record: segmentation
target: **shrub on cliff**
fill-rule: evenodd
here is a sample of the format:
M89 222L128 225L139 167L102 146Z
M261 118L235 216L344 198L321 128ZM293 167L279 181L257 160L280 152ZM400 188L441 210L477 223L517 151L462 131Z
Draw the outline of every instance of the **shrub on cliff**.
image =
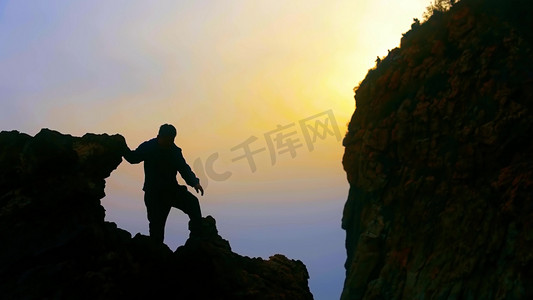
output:
M426 10L423 15L424 20L428 20L431 16L435 14L442 13L450 9L457 1L455 0L435 0L431 2L430 1L430 5L426 7Z

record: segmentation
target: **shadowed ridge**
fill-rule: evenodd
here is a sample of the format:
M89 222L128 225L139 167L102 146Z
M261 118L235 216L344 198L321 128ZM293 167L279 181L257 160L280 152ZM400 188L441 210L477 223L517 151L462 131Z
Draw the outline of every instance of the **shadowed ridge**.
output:
M343 144L346 148L342 161L351 187L343 213L342 226L346 231L346 278L341 299L533 299L533 222L533 183L531 167L533 163L533 117L533 58L532 19L533 1L462 0L447 12L436 15L423 24L417 24L402 38L401 47L393 50L371 70L355 92L357 108L350 122Z

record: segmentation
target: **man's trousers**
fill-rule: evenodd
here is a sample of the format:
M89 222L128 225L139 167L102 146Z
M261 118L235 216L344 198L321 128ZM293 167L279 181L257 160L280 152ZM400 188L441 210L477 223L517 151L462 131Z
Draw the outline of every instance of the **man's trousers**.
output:
M147 215L149 223L149 231L151 238L163 244L166 221L172 207L178 208L188 215L191 223L200 222L201 216L201 212L198 198L188 191L186 186L179 185L175 188L168 190L145 191L144 199L147 210Z

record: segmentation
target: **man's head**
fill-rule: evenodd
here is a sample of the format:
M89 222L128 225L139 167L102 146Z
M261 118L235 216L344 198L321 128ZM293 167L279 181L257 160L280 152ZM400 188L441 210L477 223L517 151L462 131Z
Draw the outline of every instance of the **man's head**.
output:
M173 125L169 124L164 124L160 127L157 138L159 145L165 148L169 148L174 144L174 140L177 134L177 130L176 129Z

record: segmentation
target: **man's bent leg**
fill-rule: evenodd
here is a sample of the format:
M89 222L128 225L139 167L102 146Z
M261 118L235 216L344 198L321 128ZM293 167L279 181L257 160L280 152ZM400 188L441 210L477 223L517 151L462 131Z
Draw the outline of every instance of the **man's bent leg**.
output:
M193 233L200 233L202 226L202 219L201 211L199 203L198 198L188 191L185 186L179 186L176 192L175 196L171 201L171 205L181 210L188 215L190 219L189 224L189 230Z
M190 192L189 192L185 186L180 186L177 190L176 195L171 200L171 206L177 208L181 210L189 216L190 220L200 220L202 216L198 198Z
M170 207L168 204L168 200L164 197L155 193L145 192L144 199L147 210L147 215L149 223L149 229L150 237L159 243L163 243L164 239L165 226L168 215L170 211Z

